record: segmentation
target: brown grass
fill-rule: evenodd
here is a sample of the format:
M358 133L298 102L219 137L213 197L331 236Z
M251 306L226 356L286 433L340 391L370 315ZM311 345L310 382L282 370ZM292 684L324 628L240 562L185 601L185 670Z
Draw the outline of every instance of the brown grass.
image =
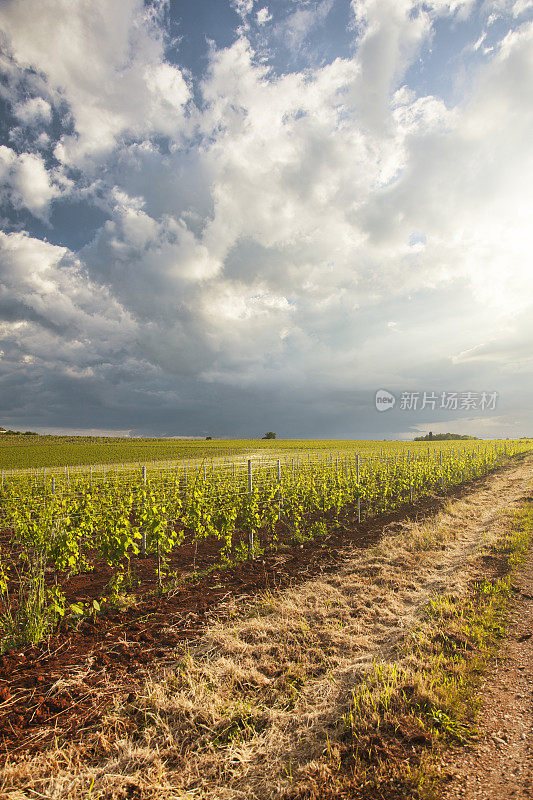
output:
M27 761L8 763L0 775L0 798L139 798L254 800L313 797L313 786L336 785L331 772L346 736L346 724L340 724L353 705L353 694L378 664L387 669L409 669L402 643L417 625L429 600L441 592L464 595L473 576L482 571L483 557L509 524L515 506L527 496L533 461L531 457L485 480L483 484L462 500L451 502L433 518L389 527L378 546L368 551L346 550L344 564L337 572L286 591L230 605L202 637L177 654L175 667L165 675L155 676L127 706L119 703L100 731L77 746L60 746Z

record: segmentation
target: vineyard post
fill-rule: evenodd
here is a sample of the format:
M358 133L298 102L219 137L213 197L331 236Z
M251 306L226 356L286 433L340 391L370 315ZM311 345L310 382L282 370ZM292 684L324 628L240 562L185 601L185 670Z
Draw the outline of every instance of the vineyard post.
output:
M252 495L253 490L252 469L252 463L251 459L247 459L248 479L248 485L247 487L250 500ZM249 558L251 559L253 554L254 534L252 525L249 530Z
M357 510L358 524L361 520L361 515L360 498L359 494L360 474L360 469L359 454L356 457L356 472L358 492L357 505Z
M52 485L51 490L53 496L55 493L55 476L53 476L52 479Z
M346 455L345 460L345 477L347 481L348 479L348 459Z
M141 545L141 552L144 557L146 554L146 531L142 529L141 536L142 534ZM142 468L142 479L143 485L146 485L146 468L145 464Z
M278 459L277 462L277 477L278 491L277 489L278 497L278 512L281 513L281 470L280 459Z

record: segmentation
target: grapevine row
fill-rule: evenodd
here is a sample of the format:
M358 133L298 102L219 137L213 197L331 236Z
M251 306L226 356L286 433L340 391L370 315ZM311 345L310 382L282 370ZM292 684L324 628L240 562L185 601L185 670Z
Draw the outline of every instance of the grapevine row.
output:
M23 562L38 558L43 567L71 575L91 570L96 562L103 561L113 569L117 579L129 570L131 559L157 553L159 583L166 556L185 542L194 542L195 552L199 543L211 537L219 542L221 564L252 557L266 548L276 547L281 532L300 542L325 532L325 524L350 511L359 521L384 511L391 511L420 496L481 476L532 446L528 443L515 441L478 446L427 449L393 454L329 456L300 462L290 458L263 464L258 468L249 460L244 470L218 467L209 473L199 464L192 470L185 465L150 476L145 469L124 481L124 475L94 481L86 475L77 475L67 481L55 477L39 485L19 479L5 480L0 490L0 527L11 530L10 545ZM7 574L0 560L0 584Z

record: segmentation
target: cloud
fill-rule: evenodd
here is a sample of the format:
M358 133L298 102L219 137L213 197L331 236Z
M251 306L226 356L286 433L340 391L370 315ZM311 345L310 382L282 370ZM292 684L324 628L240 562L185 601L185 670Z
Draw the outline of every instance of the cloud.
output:
M45 124L50 123L52 116L52 109L50 103L41 97L34 97L14 105L13 111L18 120L24 124L31 127L35 127L41 124Z
M52 427L67 426L80 408L95 410L98 414L104 405L110 408L122 399L126 400L141 375L149 376L155 384L159 371L140 357L136 343L138 325L105 287L94 284L77 258L64 247L58 247L23 233L0 234L0 335L4 352L0 365L0 383L3 399L3 414L14 422L20 418L52 422Z
M442 125L408 140L404 170L396 181L373 196L363 213L370 241L386 255L395 251L413 228L426 233L427 244L419 260L428 278L432 271L435 280L444 280L467 275L476 296L502 314L512 314L530 304L532 284L528 264L532 241L526 219L529 213L526 175L533 174L532 153L524 144L533 129L533 114L524 97L533 89L531 53L533 26L525 24L502 41L494 58L480 73L475 93L451 114L442 113Z
M272 16L269 12L267 5L259 10L256 15L257 24L261 26L272 20Z
M231 0L231 3L237 13L244 19L252 13L253 7L253 0Z
M360 2L352 1L355 25L359 31L357 62L359 67L358 76L352 91L352 101L357 107L363 124L372 134L387 133L388 129L391 92L397 88L402 77L419 52L423 42L428 39L431 29L431 18L428 12L416 7L411 0L367 0Z
M324 22L333 7L334 0L320 0L320 2L315 2L308 6L304 5L288 15L284 21L278 25L276 31L285 41L289 49L293 51L297 51L301 49L310 32L318 25Z
M512 11L514 17L518 17L524 14L533 9L533 0L515 0L517 1L513 4Z
M431 430L434 434L453 433L463 435L474 435L480 438L506 438L506 436L516 436L516 430L515 425L510 425L506 416L493 416L479 417L468 416L451 419L445 422L432 422L413 424L409 431L403 433L401 438L406 439L414 438L414 436L427 434Z
M18 155L10 148L0 144L0 197L4 203L9 202L16 209L27 208L36 218L47 222L49 214L51 201L61 193L60 188L46 168L42 156L32 153L23 153Z
M7 325L17 337L16 331L33 331L32 335L37 335L34 325L39 325L62 341L61 347L66 351L81 339L95 347L100 339L109 343L113 333L119 345L132 334L132 322L129 316L104 287L93 284L88 277L82 265L67 248L55 246L22 233L0 234L0 253L2 268L1 297L3 313L8 320Z
M182 71L164 60L164 39L157 8L147 9L141 0L127 0L119 4L111 4L103 0L82 0L74 6L66 0L50 0L45 4L35 0L6 0L0 7L0 20L13 62L21 69L38 71L55 102L67 102L75 133L64 133L55 150L56 157L65 165L88 168L87 159L96 161L112 150L123 137L139 139L152 135L177 136L184 127L184 109L191 95Z
M353 4L353 54L304 71L278 73L263 60L240 27L229 47L209 49L207 71L195 80L166 59L162 17L133 0L121 5L80 3L66 15L64 1L50 0L43 6L24 0L1 4L0 17L11 46L9 97L19 120L35 135L58 114L64 120L54 146L62 171L31 150L0 149L4 202L46 221L59 194L97 205L108 218L77 253L20 232L2 236L4 360L16 366L21 388L38 374L44 392L65 398L66 386L110 414L107 428L132 429L145 409L167 431L176 407L187 421L202 413L211 425L245 425L269 403L302 431L332 417L347 420L376 387L469 388L500 381L511 390L526 374L532 290L529 186L533 180L532 142L533 26L517 22L473 73L455 105L413 84L410 69L438 33L436 20L455 21L473 14L473 3L366 0ZM296 48L331 12L331 2L300 5L285 23L284 33ZM15 71L40 75L29 100L22 98ZM255 11L250 0L233 5L244 20ZM267 21L268 7L258 8L256 19ZM125 403L127 420L117 419L119 403ZM367 426L384 424L366 416Z

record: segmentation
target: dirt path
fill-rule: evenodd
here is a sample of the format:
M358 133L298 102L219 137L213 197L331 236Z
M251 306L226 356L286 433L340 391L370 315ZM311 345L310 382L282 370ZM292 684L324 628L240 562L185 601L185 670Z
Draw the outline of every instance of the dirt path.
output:
M457 753L448 766L456 776L446 796L446 800L505 800L509 798L519 799L533 797L533 556L516 583L516 601L513 608L507 637L497 660L483 687L483 703L480 715L480 741L474 748Z

